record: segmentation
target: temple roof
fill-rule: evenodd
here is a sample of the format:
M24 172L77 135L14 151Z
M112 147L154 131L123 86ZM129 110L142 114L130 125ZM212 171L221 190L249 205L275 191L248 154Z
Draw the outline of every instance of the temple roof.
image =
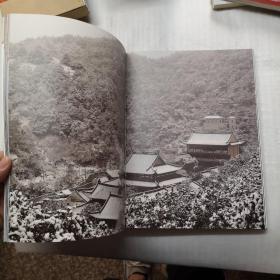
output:
M91 216L97 219L106 220L117 220L120 218L120 214L124 206L123 203L124 203L122 197L114 195L110 195L106 202L102 208L99 213L97 213L91 214Z
M92 199L103 200L107 200L109 198L110 194L115 194L116 196L119 192L119 187L113 186L106 186L102 184L98 184L92 193L91 196Z
M154 171L150 168L152 167L154 162L156 161L159 156L154 154L133 154L130 158L126 165L125 170L126 173L130 173L147 174L154 174Z
M88 202L90 199L84 192L80 191L75 191L75 193L81 197L85 202Z
M190 137L187 143L187 144L200 145L208 145L223 146L227 145L232 142L235 142L235 140L232 134L209 134L197 133L193 133Z

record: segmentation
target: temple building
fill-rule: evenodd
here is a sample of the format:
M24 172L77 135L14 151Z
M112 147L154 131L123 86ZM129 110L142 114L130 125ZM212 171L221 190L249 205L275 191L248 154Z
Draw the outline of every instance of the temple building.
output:
M193 133L190 137L187 143L187 150L190 155L194 157L201 162L205 162L209 161L218 163L222 161L228 160L234 158L240 154L240 147L243 143L236 140L235 136L231 133L217 134L211 133Z
M91 192L90 196L93 201L97 201L102 202L106 201L110 196L111 194L115 195L119 195L120 193L120 187L116 185L97 184L93 191Z
M127 186L142 188L155 188L162 187L178 183L184 181L185 177L178 172L178 171L182 170L182 167L170 164L166 164L162 158L157 154L132 154L129 159L126 165L125 170L125 181Z
M90 216L96 219L105 221L111 226L115 226L120 217L121 214L124 207L124 202L122 197L117 195L111 194L110 195L101 209L101 210L95 213L90 214Z

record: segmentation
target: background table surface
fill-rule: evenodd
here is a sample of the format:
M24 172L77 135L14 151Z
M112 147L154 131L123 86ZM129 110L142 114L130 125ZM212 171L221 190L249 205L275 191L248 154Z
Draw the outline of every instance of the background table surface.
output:
M128 52L148 50L188 50L254 48L255 59L256 78L259 108L263 161L264 165L264 181L266 196L267 224L267 231L260 233L229 232L225 233L198 233L169 231L149 233L144 231L135 233L126 233L116 236L99 240L76 242L67 244L17 245L18 251L36 251L48 253L57 253L145 260L151 262L213 267L274 273L280 273L280 151L278 147L280 143L280 123L279 119L280 99L280 14L266 13L259 10L243 9L238 9L216 12L212 11L209 0L92 0L88 2L91 12L91 22L112 33L122 42Z

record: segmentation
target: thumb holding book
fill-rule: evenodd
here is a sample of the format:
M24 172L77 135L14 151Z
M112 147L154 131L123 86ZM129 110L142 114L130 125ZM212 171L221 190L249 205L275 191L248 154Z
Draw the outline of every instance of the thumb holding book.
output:
M10 172L12 166L12 162L11 159L4 155L4 154L1 150L0 153L0 228L2 228L3 224L3 209L4 191L4 183L6 180Z

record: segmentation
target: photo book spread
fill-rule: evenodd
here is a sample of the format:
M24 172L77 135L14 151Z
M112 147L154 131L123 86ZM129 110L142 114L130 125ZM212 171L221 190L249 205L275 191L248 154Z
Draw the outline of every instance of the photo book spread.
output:
M1 103L4 149L13 162L13 169L5 192L5 216L4 239L10 242L49 242L72 241L108 236L126 230L155 230L164 231L170 229L188 233L200 230L208 232L235 230L265 230L265 221L261 158L258 131L257 102L254 76L253 49L164 51L128 53L116 38L92 25L71 19L45 15L31 15L11 14L4 21L5 34L2 60Z

